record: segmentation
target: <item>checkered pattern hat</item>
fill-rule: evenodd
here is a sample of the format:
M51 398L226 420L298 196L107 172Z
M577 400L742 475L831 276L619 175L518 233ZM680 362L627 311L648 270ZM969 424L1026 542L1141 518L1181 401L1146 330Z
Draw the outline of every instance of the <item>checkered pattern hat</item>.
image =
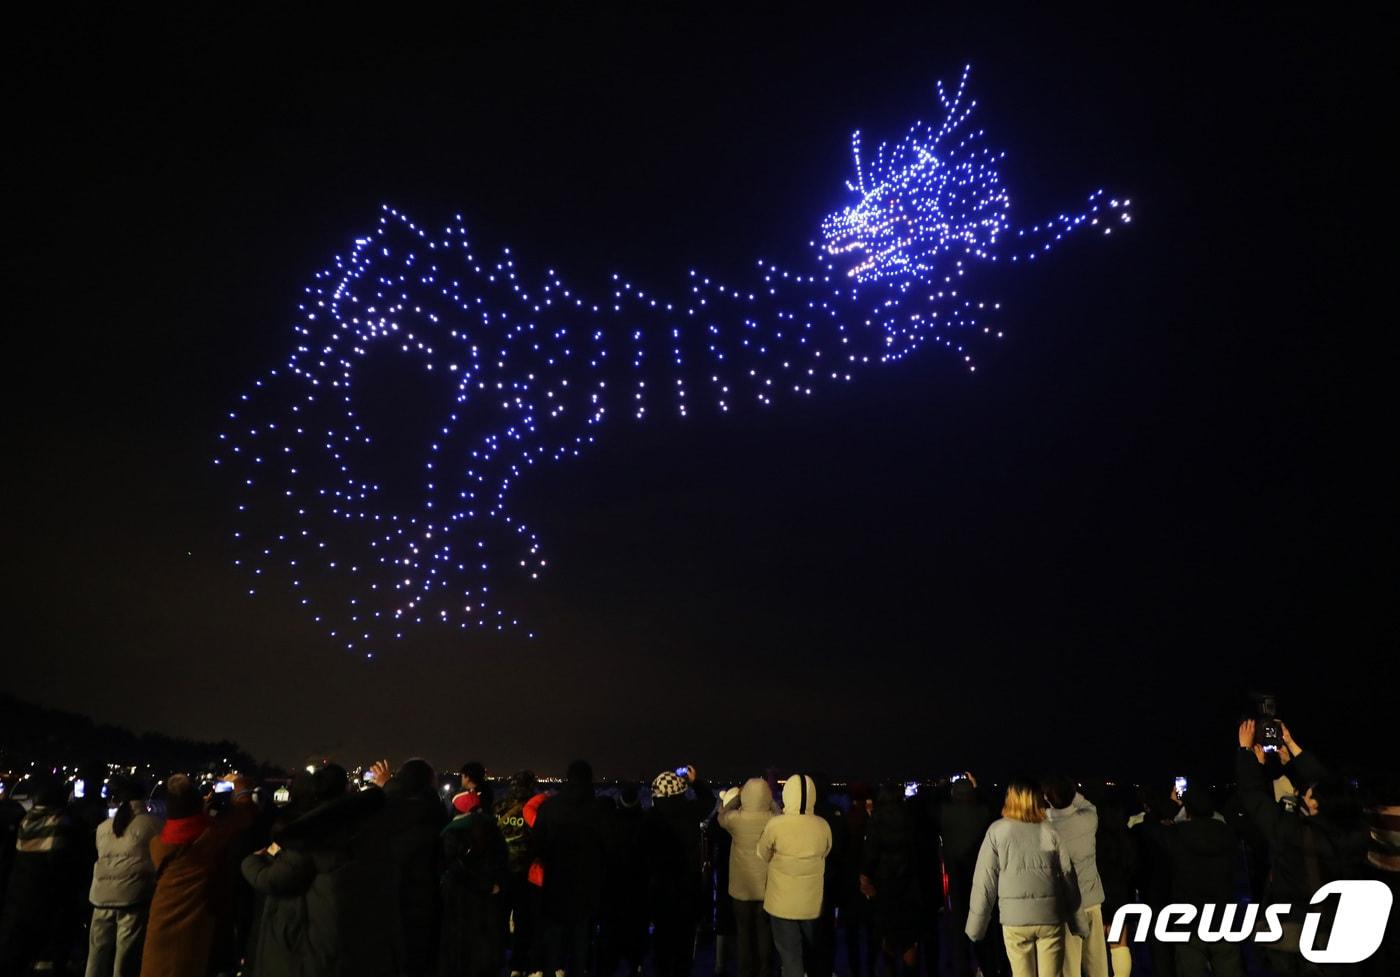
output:
M668 770L659 774L652 782L651 790L653 798L669 797L684 794L688 788L688 781L672 771Z

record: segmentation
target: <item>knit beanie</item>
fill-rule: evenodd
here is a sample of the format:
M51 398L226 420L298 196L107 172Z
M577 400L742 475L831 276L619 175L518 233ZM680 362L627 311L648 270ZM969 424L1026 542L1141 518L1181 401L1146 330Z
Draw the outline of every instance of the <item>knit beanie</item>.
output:
M689 786L688 781L672 771L668 770L661 773L653 780L651 789L653 798L660 798L677 796L685 793Z

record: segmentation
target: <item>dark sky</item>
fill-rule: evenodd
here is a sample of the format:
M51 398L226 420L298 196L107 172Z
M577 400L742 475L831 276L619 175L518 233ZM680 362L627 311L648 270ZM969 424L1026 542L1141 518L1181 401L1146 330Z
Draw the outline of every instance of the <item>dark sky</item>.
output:
M1380 347L1389 334L1377 135L1390 115L1379 62L1362 43L1383 27L1265 10L1092 17L1052 12L954 14L927 7L818 13L801 6L757 20L694 6L691 13L587 13L346 20L242 13L137 23L116 14L31 25L10 36L20 88L8 155L23 175L14 182L7 396L7 587L13 629L2 680L19 696L138 727L239 742L284 763L325 752L352 764L383 755L556 771L581 754L608 775L642 775L687 761L722 774L799 765L864 776L1046 766L1125 776L1221 766L1249 688L1275 689L1299 739L1353 762L1393 760L1391 725L1379 722L1397 681L1394 387ZM228 545L234 489L211 464L220 417L252 378L285 359L300 288L389 202L434 225L461 211L478 236L599 290L612 270L665 291L693 266L725 274L761 256L799 261L820 217L840 202L851 129L893 136L930 111L932 84L968 63L990 141L1004 147L1017 216L1032 222L1102 185L1135 198L1136 229L1110 242L1088 241L996 284L1007 340L981 355L975 376L932 350L829 395L758 415L617 427L585 458L530 476L517 499L548 546L553 570L521 603L539 637L420 630L370 666L346 655L277 590L249 600Z

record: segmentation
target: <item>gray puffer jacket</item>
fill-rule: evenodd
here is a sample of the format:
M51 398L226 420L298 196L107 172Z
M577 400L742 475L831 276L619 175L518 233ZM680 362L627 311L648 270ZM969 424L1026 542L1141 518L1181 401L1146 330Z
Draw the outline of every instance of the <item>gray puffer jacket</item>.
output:
M1096 838L1098 818L1095 806L1077 792L1068 807L1058 809L1052 808L1047 811L1047 818L1063 841L1070 855L1078 882L1082 907L1086 909L1104 903L1105 894L1096 863Z
M987 831L977 858L966 934L976 942L984 938L992 920L994 907L999 907L1002 926L1047 925L1075 922L1077 906L1063 904L1074 899L1078 891L1071 857L1059 835L1049 822L1030 823L1003 818L993 823Z

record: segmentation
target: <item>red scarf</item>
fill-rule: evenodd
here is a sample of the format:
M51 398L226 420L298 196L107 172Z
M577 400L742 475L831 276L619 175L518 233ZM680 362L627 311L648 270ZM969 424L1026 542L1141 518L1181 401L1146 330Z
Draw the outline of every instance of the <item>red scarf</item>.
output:
M180 845L192 843L202 836L212 823L212 819L205 813L200 813L189 817L169 819L162 828L160 837L161 841L169 845Z

